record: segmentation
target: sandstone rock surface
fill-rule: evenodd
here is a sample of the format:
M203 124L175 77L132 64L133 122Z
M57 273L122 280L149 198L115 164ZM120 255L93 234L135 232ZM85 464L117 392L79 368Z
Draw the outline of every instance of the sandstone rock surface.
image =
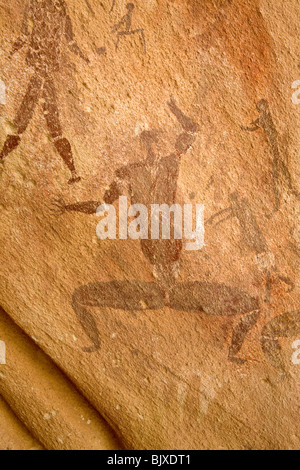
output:
M0 412L1 418L0 441L0 450L42 450L42 446L33 438L23 426L21 422L17 418L2 398L0 398Z
M4 312L0 309L0 325L1 337L5 339L7 354L7 361L5 367L1 373L0 394L4 397L21 421L43 444L45 448L52 450L108 450L117 449L118 445L116 440L106 424L72 385L38 347L17 327L11 321Z

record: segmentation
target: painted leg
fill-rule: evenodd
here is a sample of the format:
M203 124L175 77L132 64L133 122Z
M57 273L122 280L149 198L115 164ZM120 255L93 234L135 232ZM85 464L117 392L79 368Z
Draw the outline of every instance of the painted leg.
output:
M259 316L258 310L259 308L258 300L250 296L244 292L236 288L226 286L222 284L205 282L193 282L195 283L177 284L170 294L170 307L176 310L219 316L227 316L246 315L235 329L233 335L232 342L229 353L229 359L236 362L241 362L241 360L235 357L241 349L247 335L256 323Z
M116 43L115 50L118 51L120 39L121 38L121 34L119 32L117 35L117 39Z
M227 208L215 214L206 221L206 225L212 225L215 219L222 215L223 215L227 214L226 218L221 220L219 223L221 223L229 217L234 217L231 206L230 208Z
M93 316L88 309L88 307L100 307L116 309L120 309L128 311L156 310L164 307L164 292L156 283L145 283L137 281L112 281L114 282L89 284L76 289L72 298L72 306L79 321L83 329L91 341L93 345L92 347L84 348L84 352L94 352L100 348L100 337L96 322Z
M260 311L256 311L244 317L243 317L239 323L234 330L233 334L232 341L229 352L229 357L228 355L229 360L238 364L244 364L246 361L243 359L237 357L237 355L240 351L248 334L255 325L256 325L260 315Z
M298 310L297 312L287 313L276 317L267 324L263 329L261 339L261 343L262 349L267 359L271 365L282 373L285 373L285 367L282 355L282 349L278 339L283 338L293 338L300 334L300 313Z
M299 200L300 198L300 194L298 190L295 187L293 183L291 174L289 170L284 161L280 158L279 165L280 171L284 177L286 181L287 186L293 195Z
M91 341L94 346L82 348L84 352L89 352L89 353L97 351L101 347L100 337L95 319L91 313L81 302L78 297L77 290L75 292L72 299L71 304L79 322L81 325L84 331Z
M54 145L59 154L60 155L71 172L71 177L68 182L68 184L73 184L79 182L81 179L81 177L77 175L76 169L75 168L72 150L71 146L68 140L68 139L62 137L55 141Z
M281 193L279 188L280 180L279 169L277 163L274 164L273 173L273 190L275 201L274 209L273 210L273 214L279 211L281 206Z
M0 162L3 161L6 156L7 156L14 150L19 146L21 139L22 138L18 135L8 135L4 144L2 151L0 155Z
M44 86L44 91L43 95L44 99L43 110L44 108L44 114L47 124L49 131L54 142L54 145L57 151L70 171L72 176L68 183L71 184L75 183L81 180L81 179L77 174L75 167L72 150L71 146L69 142L66 138L62 137L62 130L60 122L59 115L56 93L54 85L52 80L47 79Z
M138 29L136 30L131 32L131 34L135 34L139 33L141 36L142 41L145 55L147 52L146 43L145 34L143 29Z

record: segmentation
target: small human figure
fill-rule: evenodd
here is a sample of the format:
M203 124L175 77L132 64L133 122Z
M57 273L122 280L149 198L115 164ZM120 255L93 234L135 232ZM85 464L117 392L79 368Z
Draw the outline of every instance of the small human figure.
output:
M30 0L26 7L20 36L13 46L10 54L10 58L27 44L28 48L26 59L27 64L33 68L33 74L31 78L25 95L14 120L15 134L8 135L0 155L0 162L19 146L21 137L26 130L33 116L34 111L40 99L43 99L43 111L48 129L56 149L71 173L69 184L77 183L81 178L77 175L70 143L63 135L59 115L57 96L54 83L55 72L59 71L59 63L61 48L65 39L69 49L88 63L89 61L75 42L71 20L68 14L66 5L64 0Z
M129 3L126 5L127 11L127 12L122 18L119 23L113 26L112 31L113 33L117 33L116 50L117 52L119 45L119 44L121 37L137 34L140 34L143 43L144 51L145 55L146 53L146 43L144 31L142 28L133 30L131 29L132 25L132 19L133 11L135 7L133 3ZM120 30L124 25L124 30Z
M240 225L242 239L247 245L250 250L255 253L257 260L263 264L266 275L266 296L265 301L269 303L271 299L271 295L273 280L272 271L277 273L277 269L272 261L269 248L265 238L258 224L249 202L246 198L241 198L237 192L235 192L229 195L230 207L223 210L212 216L205 224L212 224L217 217L224 216L224 218L219 220L216 225L216 226L232 218L236 217ZM294 283L287 277L279 274L276 276L289 287L288 292L292 292L295 287Z
M300 194L293 183L291 174L280 153L278 141L278 135L270 109L268 101L263 99L258 102L257 109L260 114L259 118L253 122L252 122L250 127L242 127L242 130L250 132L254 132L261 128L264 130L270 145L273 157L273 167L272 171L273 175L273 189L275 200L275 204L273 212L270 217L280 210L281 202L281 197L280 178L282 177L289 191L300 201Z

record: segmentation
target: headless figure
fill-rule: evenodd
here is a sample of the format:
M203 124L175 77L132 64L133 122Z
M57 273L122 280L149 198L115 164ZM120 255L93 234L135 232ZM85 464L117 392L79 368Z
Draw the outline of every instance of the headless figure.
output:
M257 321L259 314L258 301L238 289L216 283L202 282L176 283L179 267L179 261L183 246L181 240L161 240L141 240L141 248L147 260L153 267L155 282L150 283L137 281L114 281L106 283L95 283L82 286L75 290L72 299L72 307L85 332L94 345L83 349L87 352L92 352L100 348L100 336L95 319L90 310L91 307L121 309L129 311L154 310L162 309L167 306L175 310L190 313L222 316L245 315L234 331L228 359L241 364L245 361L236 357L248 333ZM127 191L133 204L141 203L149 207L152 204L176 204L177 186L181 159L193 144L199 127L178 108L172 99L168 104L171 111L176 117L183 129L176 142L174 153L166 157L158 157L153 149L158 137L156 132L143 132L141 136L147 150L147 158L141 162L127 165L117 170L115 180L104 195L104 203L111 204ZM56 204L61 212L74 211L89 214L96 214L97 209L103 201L90 201L68 205L60 202Z
M87 62L88 61L75 42L73 33L71 20L68 14L64 0L30 0L25 12L22 28L21 35L14 45L11 52L10 57L26 45L28 46L26 61L33 71L26 93L22 101L14 121L16 131L14 135L8 135L0 156L0 162L19 146L22 135L26 130L32 118L35 109L40 99L43 99L43 111L47 126L55 147L71 174L70 184L80 181L75 168L71 146L68 140L63 137L58 108L57 97L54 82L54 75L59 69L59 63L61 47L65 39L70 50Z
M119 44L121 37L137 34L140 34L142 39L145 55L146 53L146 43L144 31L143 29L137 29L133 30L131 29L132 21L132 17L133 11L135 7L133 3L128 3L126 7L127 9L127 14L124 15L120 21L120 22L113 26L112 31L113 33L117 33L116 50L117 52L119 45ZM124 25L124 30L120 31L120 30Z
M278 135L273 120L267 100L260 100L257 105L257 109L260 114L259 118L251 124L251 127L242 127L242 129L250 132L254 132L261 128L264 130L271 148L273 157L273 189L275 200L274 210L272 215L280 210L281 202L280 179L283 178L288 189L299 201L300 199L300 194L293 184L291 175L286 165L281 156L278 143Z

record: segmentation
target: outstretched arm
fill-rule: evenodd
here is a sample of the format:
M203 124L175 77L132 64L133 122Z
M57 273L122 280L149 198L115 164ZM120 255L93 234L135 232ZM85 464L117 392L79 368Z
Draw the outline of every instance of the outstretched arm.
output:
M185 131L191 133L195 133L199 130L199 126L190 118L183 113L178 107L175 102L173 97L172 96L170 102L168 102L168 105L171 111L176 117L179 122Z
M86 214L91 215L95 215L99 206L103 205L103 203L108 204L112 204L122 195L122 191L119 183L116 181L111 184L109 189L105 192L103 200L101 202L97 201L90 201L82 202L71 204L65 204L62 199L55 200L53 204L53 211L57 214L61 215L67 212L77 212Z
M9 55L10 58L17 52L26 44L30 33L29 32L29 23L30 19L32 20L33 13L32 0L30 0L29 4L26 6L23 19L21 31L21 35L19 37L15 42Z
M70 211L81 212L87 214L96 214L98 207L102 205L103 203L108 204L113 204L122 194L118 186L118 182L113 182L108 190L105 192L103 202L95 201L90 201L72 204L64 205L65 211L72 212Z
M260 119L258 118L257 120L251 123L251 126L253 127L247 127L241 126L241 129L245 131L252 132L257 131L260 127Z
M66 212L78 212L93 215L91 214L96 214L98 208L102 203L103 202L92 201L82 202L71 204L65 204L63 200L60 199L53 202L53 212L60 215L64 214Z
M206 221L205 223L208 225L212 225L215 219L222 215L226 215L226 217L220 220L219 221L216 225L217 226L222 223L228 220L234 216L231 206L215 214L207 220Z
M103 202L92 201L88 201L86 202L78 203L66 205L64 209L69 212L75 211L73 212L79 212L92 215L92 214L96 214L98 208L102 203Z

